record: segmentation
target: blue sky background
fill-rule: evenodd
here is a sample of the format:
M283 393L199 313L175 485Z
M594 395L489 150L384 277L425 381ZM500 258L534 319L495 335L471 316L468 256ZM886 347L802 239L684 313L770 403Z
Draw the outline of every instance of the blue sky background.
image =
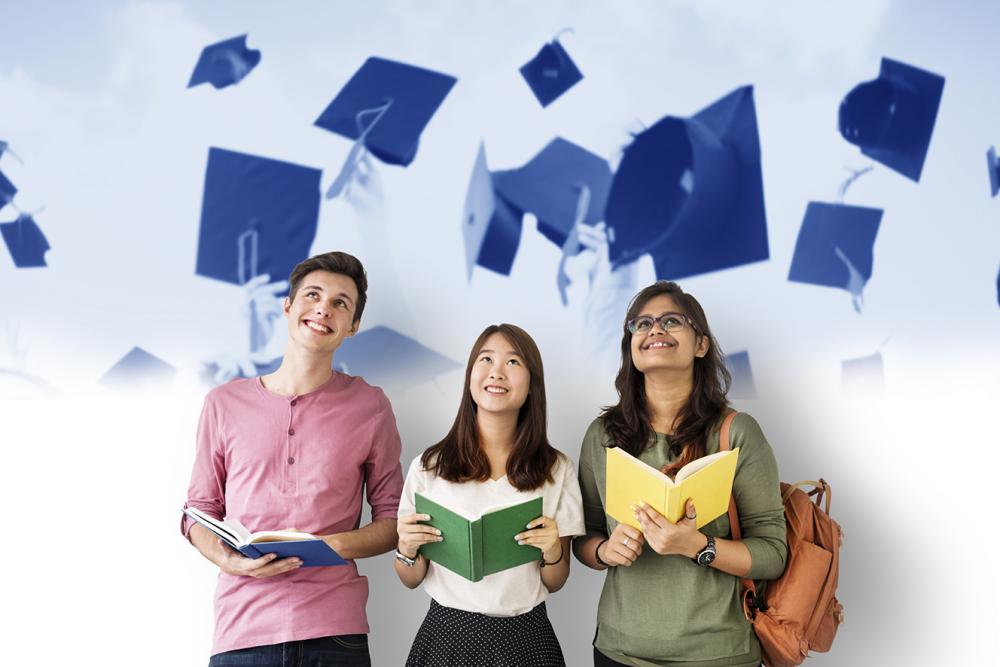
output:
M125 557L82 553L84 569L101 573L103 588L93 588L50 557L38 556L48 576L26 577L18 590L28 599L38 587L70 591L74 600L99 591L98 612L69 635L87 647L125 632L136 647L171 636L163 664L189 664L208 654L212 569L171 532L189 475L196 413L206 386L197 379L199 364L246 344L240 289L193 274L207 147L216 146L322 168L328 186L351 144L311 123L368 55L377 55L447 72L460 80L423 134L416 160L405 169L377 164L385 195L384 215L373 221L342 201L323 202L314 252L345 249L367 261L372 287L363 326L389 325L460 362L485 324L511 320L534 335L546 361L552 442L576 459L582 434L600 406L613 400L614 347L593 353L605 334L586 315L585 256L574 262L570 306L562 307L553 283L560 251L526 222L511 277L478 270L466 281L460 222L469 174L481 139L494 170L522 165L554 136L563 136L615 162L630 133L668 114L690 115L740 85L755 85L771 260L681 281L701 301L724 350L750 350L759 399L737 404L760 420L779 458L783 480L825 476L836 488L834 514L847 529L841 588L849 619L833 652L813 664L939 664L983 657L998 590L979 555L964 565L964 549L984 549L982 508L990 507L998 440L992 428L1000 391L1000 324L996 282L1000 256L1000 201L990 199L984 152L1000 140L1000 85L996 81L998 7L986 2L704 2L421 2L5 3L0 61L0 134L26 163L3 156L0 167L17 185L20 208L45 210L36 217L52 245L46 269L18 269L0 252L0 326L17 333L17 349L0 349L0 367L14 364L49 383L58 397L38 398L32 384L0 374L0 439L11 444L11 474L3 501L35 508L75 535L94 525L96 507L109 505L147 527ZM947 78L922 180L917 185L879 165L850 188L847 203L885 208L862 315L855 313L847 292L786 281L798 227L809 200L833 201L848 170L871 163L837 133L836 110L845 92L876 75L883 55L930 70ZM378 664L397 664L426 609L426 595L399 587L385 558L364 563L373 592L369 607ZM404 442L404 464L447 430L461 390L460 370L391 394ZM601 578L577 566L567 589L552 598L549 609L571 664L586 664ZM175 383L163 397L124 404L96 380L135 344L179 368ZM516 70L564 26L576 31L562 40L586 79L543 111ZM237 86L184 88L203 45L243 33L263 55L261 65ZM885 362L885 393L845 396L840 389L840 363L878 351ZM29 639L62 629L84 609L73 602L46 622L28 615L19 630ZM157 602L155 633L123 612ZM638 287L653 278L648 257L634 271ZM936 610L928 609L918 580L933 584Z

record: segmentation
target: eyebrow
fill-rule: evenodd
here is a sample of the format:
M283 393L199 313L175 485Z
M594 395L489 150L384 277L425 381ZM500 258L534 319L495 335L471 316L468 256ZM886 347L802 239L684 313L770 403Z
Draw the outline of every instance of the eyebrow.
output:
M321 286L315 285L307 285L299 290L301 294L301 292L311 290L315 290L320 292L324 292L324 290ZM349 303L353 304L354 302L351 296L343 292L342 292L334 296L337 296L346 299Z
M477 356L479 356L485 353L494 353L497 351L490 349L481 349ZM506 353L512 356L516 356L520 357L521 355L517 352L513 350L510 350Z

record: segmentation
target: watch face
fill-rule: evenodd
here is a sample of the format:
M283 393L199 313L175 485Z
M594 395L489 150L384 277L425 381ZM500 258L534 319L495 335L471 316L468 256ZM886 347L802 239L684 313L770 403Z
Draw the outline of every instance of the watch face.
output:
M714 560L716 555L714 551L702 551L698 556L697 564L705 566L711 564Z

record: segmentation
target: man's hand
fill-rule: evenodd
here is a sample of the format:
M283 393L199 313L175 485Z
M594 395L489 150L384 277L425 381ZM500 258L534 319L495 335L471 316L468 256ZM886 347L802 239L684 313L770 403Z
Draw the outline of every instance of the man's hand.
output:
M285 573L297 569L301 566L302 562L298 557L277 558L275 554L266 554L260 558L254 559L249 558L234 550L219 538L216 545L218 558L216 562L222 571L235 576L248 576L256 578L265 578Z

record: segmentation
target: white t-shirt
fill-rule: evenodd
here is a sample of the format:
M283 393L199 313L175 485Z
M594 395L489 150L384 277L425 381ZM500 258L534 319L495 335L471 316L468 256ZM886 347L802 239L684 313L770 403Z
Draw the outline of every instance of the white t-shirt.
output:
M435 500L471 516L476 516L485 509L503 504L512 504L543 496L543 515L555 519L561 537L585 534L580 488L574 464L570 458L560 453L553 471L553 482L545 482L542 487L523 492L518 490L508 482L506 476L494 481L456 483L441 479L421 467L419 455L410 465L399 506L398 517L415 513L415 493L432 494ZM547 591L542 582L538 560L486 576L478 582L472 582L430 561L423 585L427 593L442 606L495 616L512 616L528 612L547 598Z

